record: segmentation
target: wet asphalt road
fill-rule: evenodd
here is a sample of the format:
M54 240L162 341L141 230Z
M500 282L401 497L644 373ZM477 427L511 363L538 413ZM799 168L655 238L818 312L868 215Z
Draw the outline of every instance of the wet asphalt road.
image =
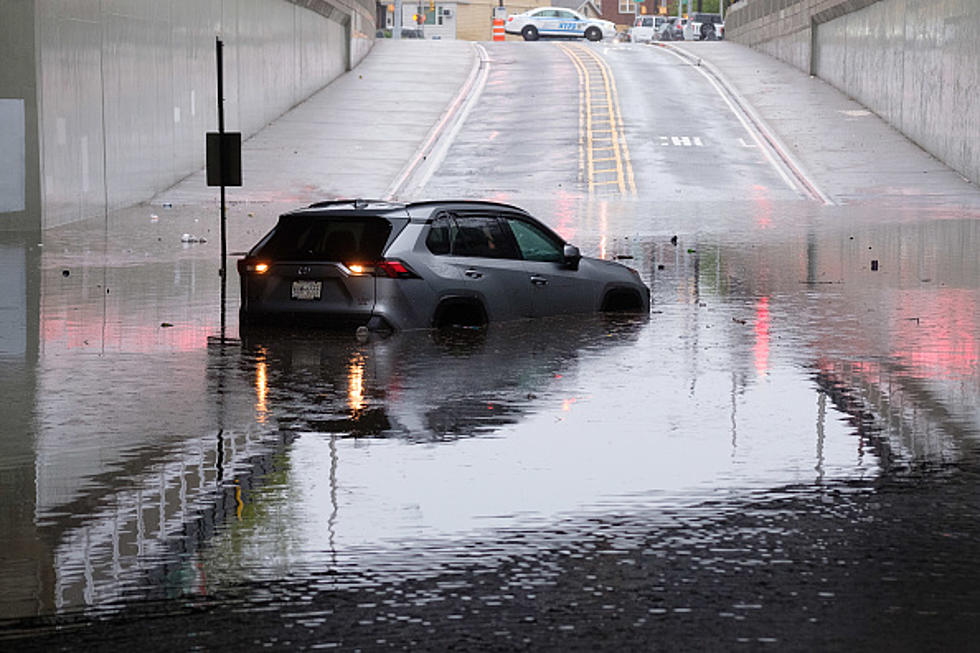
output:
M236 330L237 287L231 284L222 328L214 242L181 244L180 234L205 230L210 206L143 207L45 233L43 248L28 240L5 242L5 261L23 260L28 295L37 299L18 358L15 338L5 339L2 484L5 506L0 643L25 649L322 648L360 649L971 650L977 634L977 438L980 433L979 215L931 196L892 204L819 206L786 182L704 79L652 47L506 43L492 49L487 85L424 193L510 200L531 210L587 252L637 267L653 294L653 310L644 318L573 317L498 325L474 334L407 333L360 343L349 334ZM604 69L618 84L603 100L621 112L627 148L609 154L624 176L588 168L587 77L602 79ZM258 203L232 206L232 252L250 246L288 205ZM536 85L542 71L568 84ZM601 114L594 113L591 136L599 143Z

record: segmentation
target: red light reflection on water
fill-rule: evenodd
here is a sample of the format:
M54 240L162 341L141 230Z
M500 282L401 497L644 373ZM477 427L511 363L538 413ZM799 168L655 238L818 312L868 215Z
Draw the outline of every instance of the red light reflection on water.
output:
M102 349L113 352L126 353L187 352L206 348L208 337L214 334L214 327L208 325L155 322L148 324L125 324L116 316L109 316L104 320L102 315L80 308L69 313L63 312L54 313L42 310L40 327L41 343L45 350L85 350Z
M754 331L755 335L755 342L753 347L755 367L759 374L763 375L768 371L769 365L770 337L770 322L769 297L765 296L758 299L755 310L756 313Z
M899 317L894 332L894 356L913 375L921 378L942 377L963 378L977 375L980 367L980 347L977 342L977 335L980 331L978 307L974 290L945 288L928 292L908 291L901 296L899 303L904 313L923 317Z
M557 193L554 212L555 221L554 228L559 235L568 242L574 242L577 231L577 226L581 221L582 217L577 214L575 210L576 202L576 197L566 191L562 190Z
M766 229L772 226L773 209L772 204L768 194L769 189L763 186L757 185L752 186L752 201L756 207L755 214L755 220L756 224L759 228Z

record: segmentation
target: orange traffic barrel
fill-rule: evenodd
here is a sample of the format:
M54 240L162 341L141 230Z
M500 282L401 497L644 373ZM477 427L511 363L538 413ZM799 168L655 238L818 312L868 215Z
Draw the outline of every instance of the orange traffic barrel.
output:
M493 19L493 41L505 41L504 21L503 19Z

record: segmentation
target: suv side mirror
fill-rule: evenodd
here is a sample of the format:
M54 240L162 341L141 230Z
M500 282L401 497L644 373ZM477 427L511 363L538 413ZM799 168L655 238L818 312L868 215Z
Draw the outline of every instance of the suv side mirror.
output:
M563 251L564 263L567 268L574 270L578 269L581 256L579 249L576 246L565 243Z

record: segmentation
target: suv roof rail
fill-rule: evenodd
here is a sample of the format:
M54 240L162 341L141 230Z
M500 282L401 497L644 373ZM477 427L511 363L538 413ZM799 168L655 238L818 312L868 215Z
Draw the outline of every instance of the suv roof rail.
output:
M528 213L524 209L510 204L489 200L454 200L430 200L411 202L406 205L406 208L414 208L434 205L441 206L446 206L453 205L457 206L490 207L490 206L510 209L518 211L522 213Z
M342 199L322 201L311 204L306 208L329 208L337 206L346 205L352 206L356 210L361 210L373 205L382 205L390 207L397 207L404 206L404 204L385 200L357 198L355 199Z

